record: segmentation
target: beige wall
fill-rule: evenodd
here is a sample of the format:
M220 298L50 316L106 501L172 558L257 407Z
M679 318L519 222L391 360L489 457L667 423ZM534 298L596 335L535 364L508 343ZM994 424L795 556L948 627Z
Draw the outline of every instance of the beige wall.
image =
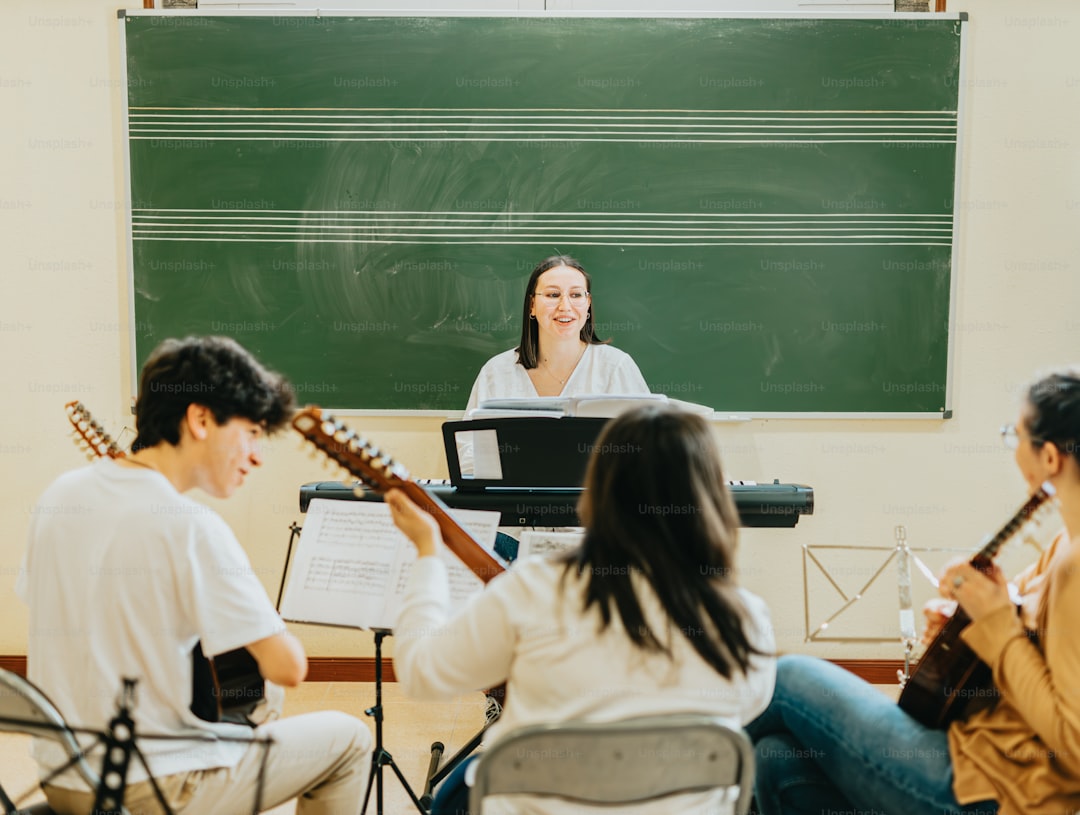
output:
M1013 416L1021 387L1038 368L1080 359L1080 65L1073 56L1080 31L1080 7L1072 0L1043 0L1033 7L1006 0L950 1L950 10L971 10L963 128L953 401L956 417L949 421L761 421L717 427L730 476L747 479L796 481L815 487L818 511L793 530L747 530L739 556L745 582L772 605L781 647L837 658L891 658L903 654L897 642L805 642L805 636L844 602L827 583L812 576L804 582L804 545L826 565L839 586L852 596L886 560L896 524L904 524L913 548L972 547L1018 506L1024 489L996 435L997 426ZM34 497L56 474L82 461L66 434L63 402L84 399L114 435L131 423L128 320L116 0L6 0L0 8L0 220L5 252L0 320L4 420L0 428L0 507L8 532L0 537L0 655L26 652L26 614L12 593ZM242 539L269 591L276 592L301 482L332 477L288 435L272 442L267 464L234 499L218 507ZM419 475L444 476L437 418L368 417L354 421ZM867 594L829 630L846 637L898 637L895 572L889 563ZM369 655L370 635L300 626L296 628L314 655ZM929 596L930 586L916 574L916 600ZM941 562L944 552L921 554L932 565ZM1022 550L1010 556L1010 567L1030 556Z

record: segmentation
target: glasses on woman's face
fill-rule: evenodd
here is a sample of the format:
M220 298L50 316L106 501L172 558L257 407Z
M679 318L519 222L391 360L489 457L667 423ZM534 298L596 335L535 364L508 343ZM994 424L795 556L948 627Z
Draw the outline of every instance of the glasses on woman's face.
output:
M1015 423L1009 423L1001 426L1000 431L1001 437L1005 447L1011 450L1015 450L1019 447L1021 440L1024 436ZM1045 440L1027 436L1028 440L1036 444L1042 444Z
M1001 426L1000 431L1001 437L1004 445L1007 449L1014 450L1019 447L1020 437L1015 424L1009 423Z
M541 301L553 304L558 303L565 296L569 298L571 304L578 305L584 304L587 300L589 296L588 291L581 289L572 289L566 292L556 289L544 289L546 290L534 291L533 296L540 299Z

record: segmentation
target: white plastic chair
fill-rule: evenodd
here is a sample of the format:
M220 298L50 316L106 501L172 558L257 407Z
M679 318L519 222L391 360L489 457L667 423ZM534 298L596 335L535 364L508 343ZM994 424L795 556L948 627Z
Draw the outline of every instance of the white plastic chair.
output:
M753 790L754 750L744 733L711 716L678 714L644 717L607 723L568 722L524 727L506 734L479 756L474 784L470 792L470 812L479 815L484 797L496 795L526 795L554 797L578 803L611 807L650 801L677 794L727 789L736 815L746 815Z

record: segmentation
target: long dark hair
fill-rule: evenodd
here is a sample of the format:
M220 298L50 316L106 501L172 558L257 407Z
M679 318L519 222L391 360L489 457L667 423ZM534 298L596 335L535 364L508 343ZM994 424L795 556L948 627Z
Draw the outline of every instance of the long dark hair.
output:
M1073 457L1080 464L1080 367L1074 367L1044 376L1030 386L1026 395L1025 419L1032 443L1039 447L1047 442L1053 443L1064 455Z
M536 368L538 364L538 326L536 321L531 318L531 307L539 276L550 269L560 266L565 266L578 270L584 277L587 290L591 292L592 286L590 277L578 260L566 255L557 255L546 258L536 265L529 278L524 299L520 344L517 348L519 362L526 369ZM594 330L594 309L590 303L589 313L579 333L580 339L587 344L604 344L608 342L597 337Z
M584 610L597 605L605 629L616 612L633 644L644 650L671 653L662 632L654 632L647 623L635 588L634 573L644 578L653 589L668 617L670 631L688 638L698 654L726 679L736 671L746 674L752 656L761 653L746 634L747 612L737 593L733 570L739 518L722 472L717 445L705 420L697 415L665 407L645 406L620 415L605 426L590 457L578 511L587 530L581 547L564 556L567 572L586 576Z

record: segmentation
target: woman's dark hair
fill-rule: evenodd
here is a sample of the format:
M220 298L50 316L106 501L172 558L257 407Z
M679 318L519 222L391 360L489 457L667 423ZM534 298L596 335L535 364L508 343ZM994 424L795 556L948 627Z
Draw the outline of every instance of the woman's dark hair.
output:
M729 679L736 670L745 674L752 656L760 653L746 633L747 614L737 591L733 568L739 518L722 472L717 446L707 423L700 416L664 407L646 406L624 413L607 424L592 451L577 512L586 528L582 546L564 556L568 575L574 571L587 580L584 610L596 604L606 629L616 612L632 642L640 649L670 653L665 634L687 637L698 654L720 674ZM668 633L650 629L634 586L640 586L642 577L651 587L668 616Z
M132 446L132 452L157 445L163 441L175 446L179 443L181 423L190 403L208 407L219 426L236 417L241 417L262 425L271 433L284 426L292 414L294 399L289 383L281 375L266 369L246 350L231 338L210 336L165 340L155 348L142 369L135 411L137 436Z
M592 291L591 278L578 261L570 256L556 255L542 260L533 270L527 283L524 301L520 344L517 348L519 362L526 369L537 368L539 349L538 325L531 315L531 308L538 278L547 270L561 266L566 266L580 271L584 277L587 290ZM594 332L594 309L590 303L589 313L579 333L580 339L588 344L604 344L608 341L599 339Z
M1064 455L1073 457L1080 465L1080 367L1073 367L1053 373L1038 380L1030 386L1026 395L1027 404L1025 414L1027 428L1033 443L1039 446L1047 442L1053 443Z

